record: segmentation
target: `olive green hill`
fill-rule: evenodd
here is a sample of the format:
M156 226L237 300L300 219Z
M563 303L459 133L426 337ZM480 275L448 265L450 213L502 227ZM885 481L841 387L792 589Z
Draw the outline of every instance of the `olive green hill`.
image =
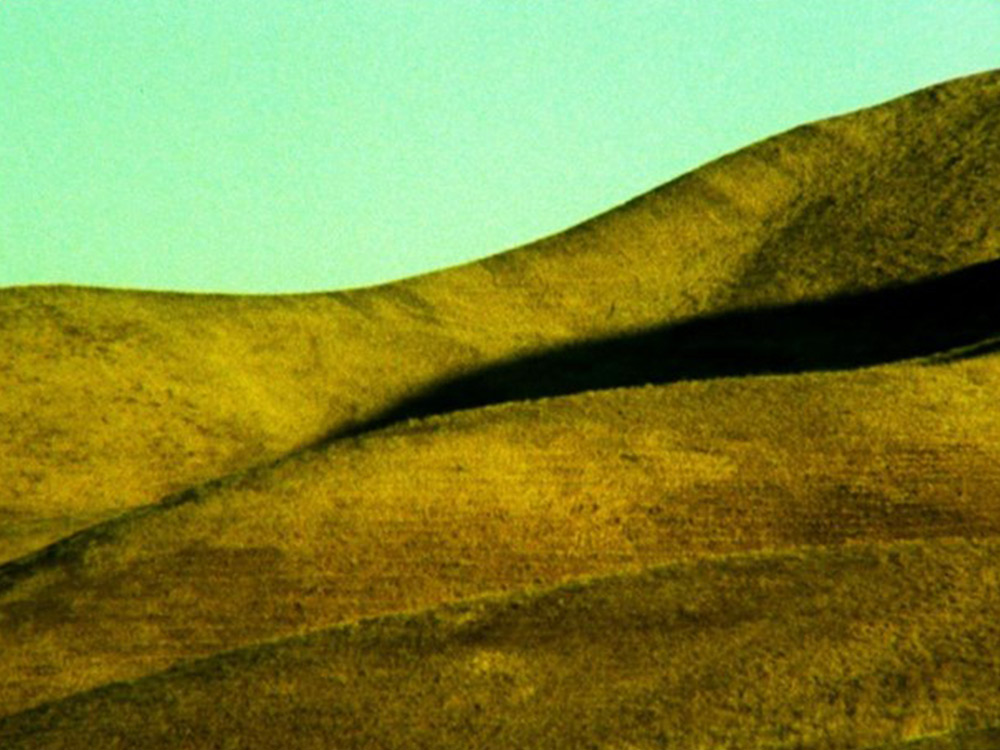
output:
M311 295L225 296L56 287L0 288L0 748L428 747L943 750L1000 747L1000 294L1000 71L952 81L870 109L801 127L729 155L571 230L475 263L378 287Z
M591 339L733 309L811 299L933 276L1000 256L1000 230L991 213L1000 180L1000 75L994 72L950 82L858 113L808 125L734 153L569 231L480 262L380 287L327 294L263 297L170 294L61 287L0 289L0 517L0 560L13 558L87 525L194 485L270 461L376 415L386 407L446 377L557 344Z
M0 569L0 648L6 668L0 675L0 704L10 712L115 680L135 678L185 659L371 616L428 608L442 602L715 554L878 540L992 536L1000 531L1000 354L935 364L905 363L849 372L714 380L599 392L460 412L336 442L269 467L200 489L156 508L135 511Z
M1000 686L1000 540L934 540L810 548L771 554L723 556L436 609L409 616L384 618L221 655L131 683L115 684L0 721L0 743L11 750L110 747L141 750L184 747L327 748L592 748L599 750L702 750L713 748L940 750L997 748Z

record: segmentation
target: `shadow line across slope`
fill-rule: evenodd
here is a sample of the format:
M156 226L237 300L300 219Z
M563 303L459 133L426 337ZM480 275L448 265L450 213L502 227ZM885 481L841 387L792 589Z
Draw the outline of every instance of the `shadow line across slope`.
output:
M913 358L937 356L931 361L945 361L992 352L1000 335L1000 261L988 261L946 275L903 286L794 305L738 311L655 328L631 334L560 347L500 363L431 385L372 419L334 432L305 450L316 450L337 440L357 436L405 421L492 405L597 390L698 379L852 369ZM0 593L35 569L79 557L94 543L113 538L118 525L189 502L237 477L233 474L172 495L161 502L135 509L122 518L84 529L29 555L0 565Z
M566 395L588 391L701 379L853 369L962 350L958 356L973 356L996 348L991 340L1000 335L1000 261L988 261L939 277L906 285L792 305L731 312L629 334L559 347L489 366L432 385L394 405L372 419L329 434L320 444L376 430L403 421L509 402Z

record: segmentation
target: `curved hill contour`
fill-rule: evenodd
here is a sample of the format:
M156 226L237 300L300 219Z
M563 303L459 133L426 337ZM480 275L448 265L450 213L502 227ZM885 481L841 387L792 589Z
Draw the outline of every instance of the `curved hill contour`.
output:
M0 454L0 560L14 558L83 526L190 486L265 462L378 416L388 408L449 378L541 350L741 309L788 304L927 278L1000 257L1000 231L991 213L1000 179L1000 74L988 73L940 85L864 111L801 127L732 154L562 234L469 265L380 287L328 294L267 297L228 297L53 287L0 289Z
M1000 619L1000 546L995 538L987 542L945 541L873 544L704 560L400 617L390 617L225 654L130 683L115 684L0 721L0 739L12 750L73 747L173 748L234 746L321 748L421 747L642 748L853 748L877 750L993 750L1000 735L994 724L1000 711L996 622Z
M565 233L472 264L371 289L298 296L226 297L48 287L0 290L0 447L0 746L7 748L278 746L883 748L887 750L989 746L1000 727L996 546L1000 541L1000 244L1000 72L945 83L874 108L796 129L732 154Z
M902 364L844 373L718 380L603 392L461 412L334 443L267 468L200 489L153 509L140 509L0 569L0 648L8 668L0 677L0 704L14 710L113 680L132 679L184 659L367 617L431 607L437 603L710 555L878 540L992 536L1000 530L1000 411L995 404L1000 385L1000 356L984 356L942 364Z

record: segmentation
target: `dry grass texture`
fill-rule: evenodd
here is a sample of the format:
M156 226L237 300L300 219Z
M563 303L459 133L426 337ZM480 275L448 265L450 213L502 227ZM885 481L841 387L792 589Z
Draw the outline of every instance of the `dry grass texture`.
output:
M68 288L21 288L0 293L0 521L0 561L18 556L107 515L155 501L174 491L272 459L378 413L388 405L443 378L535 350L750 306L782 304L924 278L1000 257L1000 231L992 211L1000 181L1000 77L988 73L915 94L877 108L796 129L719 160L566 233L470 265L382 287L340 293L284 297L226 297L118 292Z
M77 746L145 748L253 746L319 748L423 747L443 748L502 747L562 748L879 747L941 734L982 732L1000 710L1000 661L995 647L1000 631L999 548L996 542L921 541L862 545L705 560L494 600L481 600L408 617L391 617L218 656L129 684L115 685L17 716L0 727L26 748Z
M935 750L1000 746L1000 541L1000 298L991 291L1000 273L1000 73L957 80L876 108L797 129L731 155L561 235L466 266L373 289L286 297L221 297L30 287L0 294L0 604L0 747L318 747L869 748Z

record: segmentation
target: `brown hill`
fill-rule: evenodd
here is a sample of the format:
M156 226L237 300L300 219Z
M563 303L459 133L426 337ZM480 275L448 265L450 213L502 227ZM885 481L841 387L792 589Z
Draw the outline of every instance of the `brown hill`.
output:
M0 505L8 558L0 567L0 717L0 744L22 747L191 745L335 746L510 746L687 747L944 747L990 741L1000 718L993 552L1000 521L1000 352L1000 234L990 211L1000 193L1000 73L954 81L863 112L800 128L731 155L562 235L470 265L373 289L287 297L222 297L50 288L0 292L0 331L9 359L0 365ZM560 620L552 614L568 592L582 603Z
M712 554L870 540L988 536L1000 531L1000 408L1000 357L995 354L934 365L900 364L870 370L717 380L602 392L461 412L342 441L110 522L0 570L0 647L8 668L0 678L0 703L12 711L112 680L132 679L184 659L373 615L431 607L439 602Z
M884 750L994 749L1000 734L989 726L1000 714L1000 658L996 649L1000 616L1000 543L985 542L947 540L865 544L710 559L430 611L414 616L384 618L221 655L132 683L112 685L0 721L0 741L11 750L75 747L163 748L192 747L325 748L691 748L880 748Z
M729 310L815 299L934 276L1000 257L1000 232L990 213L1000 181L1000 74L988 73L934 87L872 109L802 127L725 157L585 224L527 247L451 270L377 288L329 294L276 297L227 297L64 288L14 288L0 291L0 487L0 560L13 558L90 523L199 483L265 462L375 416L393 404L448 378L545 348L636 331Z

